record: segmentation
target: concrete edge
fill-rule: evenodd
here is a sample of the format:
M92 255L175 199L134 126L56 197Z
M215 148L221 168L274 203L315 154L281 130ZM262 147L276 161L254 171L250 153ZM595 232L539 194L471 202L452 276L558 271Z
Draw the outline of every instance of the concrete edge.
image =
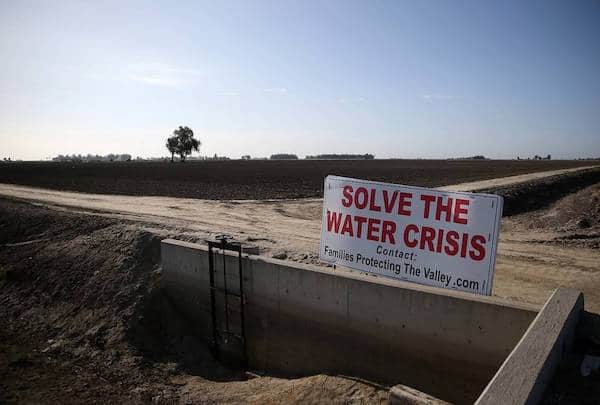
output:
M390 405L451 405L450 403L439 399L410 387L400 384L398 384L389 389L389 401Z
M343 273L338 270L314 265L247 254L243 254L243 256L251 259L288 267L312 271L324 274L339 276L371 283L396 287L430 294L434 294L456 299L461 299L499 306L519 309L538 313L541 307L532 304L522 303L497 297L486 296L459 291L450 290L417 284L385 277L380 277L363 273L343 267L337 267L343 271ZM208 247L201 244L171 239L163 239L160 244L168 244L207 251ZM236 256L237 253L225 251L226 255Z
M570 349L574 338L576 325L584 308L584 301L583 294L579 291L563 288L559 288L554 291L523 336L476 401L476 405L507 404L536 404L540 402L548 385L551 381L558 365L563 357Z

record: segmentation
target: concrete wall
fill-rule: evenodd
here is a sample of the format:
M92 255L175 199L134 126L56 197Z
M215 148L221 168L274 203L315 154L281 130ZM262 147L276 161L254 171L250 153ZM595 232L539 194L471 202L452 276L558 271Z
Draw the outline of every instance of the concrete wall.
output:
M291 376L324 373L352 375L392 385L400 383L413 387L442 399L458 403L473 403L536 316L537 308L508 302L497 299L444 290L351 272L298 264L292 262L245 255L243 259L243 273L246 304L247 351L250 368ZM165 239L162 244L163 283L170 297L190 318L199 335L211 338L210 299L208 287L208 255L205 246ZM226 268L233 270L237 267L237 257L225 256ZM238 285L236 271L231 271L227 280L229 287ZM219 256L217 274L222 267L223 256ZM221 276L216 279L220 286L223 282ZM217 321L223 325L222 313Z
M538 404L542 399L545 391L551 381L558 366L565 354L569 352L575 335L575 329L584 307L584 301L582 292L569 289L558 289L553 293L521 339L477 401L476 405L511 404Z

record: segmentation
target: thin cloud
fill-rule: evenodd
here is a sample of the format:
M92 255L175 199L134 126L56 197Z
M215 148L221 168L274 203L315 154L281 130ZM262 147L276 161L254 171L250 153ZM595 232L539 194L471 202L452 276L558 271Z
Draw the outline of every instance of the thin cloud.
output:
M235 92L231 91L232 92L220 92L216 94L219 96L225 96L232 97L239 96L240 94L239 92Z
M134 75L129 78L134 81L141 82L146 84L158 86L175 87L182 85L183 83L182 81L176 78L170 77L145 76L138 76Z
M342 98L339 98L338 101L340 103L360 103L365 101L365 98L363 97L346 97Z
M141 64L133 65L128 68L129 75L129 79L135 81L155 86L176 87L187 85L192 85L196 83L202 75L201 71L194 69L177 67L155 63Z
M142 63L140 64L127 65L109 64L96 67L89 71L83 72L83 78L91 80L126 81L132 81L153 86L171 87L188 86L196 84L204 75L202 71L190 68L184 68L158 63Z
M430 101L439 100L450 100L455 98L454 96L443 94L435 93L433 93L429 94L423 94L419 97L425 100L432 100Z
M288 89L283 87L273 87L271 88L267 88L263 89L263 92L268 93L287 93L288 91Z
M102 80L107 78L106 75L98 72L87 72L89 73L86 73L82 76L86 79L97 80Z

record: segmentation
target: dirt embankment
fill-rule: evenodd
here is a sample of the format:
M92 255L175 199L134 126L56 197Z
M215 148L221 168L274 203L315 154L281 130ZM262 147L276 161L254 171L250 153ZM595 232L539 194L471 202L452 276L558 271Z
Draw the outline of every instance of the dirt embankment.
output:
M151 285L158 253L150 235L120 226L115 221L103 218L77 216L3 201L0 214L0 261L3 285L0 291L0 322L2 390L0 397L9 402L61 402L71 400L97 402L101 399L118 402L136 398L136 389L149 381L157 382L161 379L150 370L140 373L131 373L132 369L143 366L144 358L131 350L126 333Z
M293 380L270 377L249 378L239 371L228 369L213 360L203 343L188 333L188 321L181 317L160 293L159 240L170 235L156 235L142 230L134 224L107 218L52 210L0 199L0 402L67 403L130 403L147 402L170 403L279 403L283 401L293 403L343 401L358 403L387 402L387 389L346 378L322 375Z
M477 192L491 193L501 195L504 199L503 216L509 216L517 214L541 209L549 206L566 195L574 193L590 185L600 182L600 167L573 172L565 173L520 183L497 187L478 189Z
M563 246L584 247L590 248L595 250L600 249L600 181L593 185L566 196L543 209L512 216L503 222L504 228L520 234L525 237L529 236L530 240Z
M592 161L455 160L391 160L349 160L245 161L213 161L180 163L150 162L78 163L31 162L4 164L0 165L0 183L18 184L51 189L103 194L176 197L221 200L228 199L250 199L254 200L317 197L322 196L324 178L329 174L401 184L431 187L538 172L589 166L600 163Z

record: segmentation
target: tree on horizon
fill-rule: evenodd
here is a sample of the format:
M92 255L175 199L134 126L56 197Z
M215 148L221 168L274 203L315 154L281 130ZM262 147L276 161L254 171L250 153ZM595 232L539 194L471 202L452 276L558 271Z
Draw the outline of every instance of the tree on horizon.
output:
M167 139L166 145L165 145L171 154L171 162L174 162L174 155L178 153L181 162L185 162L186 157L194 151L199 151L201 143L198 139L194 138L193 130L186 126L180 126L173 131L173 135Z

